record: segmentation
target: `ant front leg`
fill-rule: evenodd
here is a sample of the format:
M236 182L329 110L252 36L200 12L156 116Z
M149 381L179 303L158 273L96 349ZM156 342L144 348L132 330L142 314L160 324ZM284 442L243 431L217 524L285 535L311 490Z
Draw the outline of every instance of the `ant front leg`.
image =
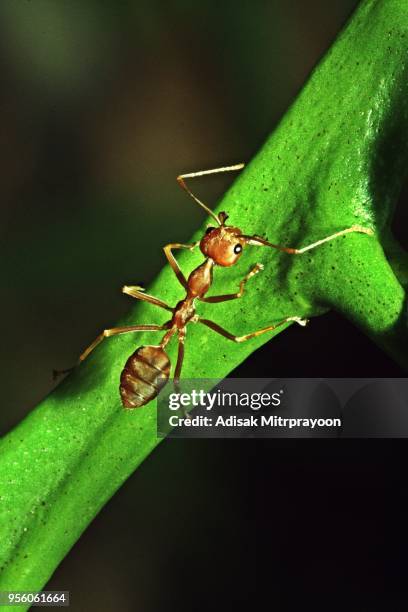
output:
M216 296L204 297L199 298L199 300L204 302L211 303L218 303L243 297L245 285L249 279L255 275L259 272L264 269L264 266L258 262L250 271L241 281L239 287L239 291L233 294L228 294L220 295Z
M188 286L187 280L184 275L179 265L172 252L173 249L187 249L191 251L198 246L199 242L194 243L189 245L178 243L170 243L164 247L164 252L167 259L177 278L183 287L187 290Z
M203 319L199 317L195 320L198 322L205 325L226 338L237 343L243 342L260 335L274 330L283 325L290 322L295 322L302 326L306 326L309 320L298 316L290 316L277 323L248 334L241 336L237 336L232 334L211 320Z

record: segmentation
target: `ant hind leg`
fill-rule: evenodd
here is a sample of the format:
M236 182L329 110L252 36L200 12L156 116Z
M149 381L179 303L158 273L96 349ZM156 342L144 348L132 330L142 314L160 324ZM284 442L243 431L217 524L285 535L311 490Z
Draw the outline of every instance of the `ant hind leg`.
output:
M106 329L100 334L97 337L85 350L80 356L78 361L78 365L87 358L92 351L106 338L111 336L140 331L159 331L169 329L169 322L162 325L153 325L153 324L129 326ZM75 369L75 366L64 370L53 370L53 378L55 379L59 376L70 372Z
M79 362L84 361L88 356L105 338L113 336L132 332L143 331L159 331L163 330L168 329L168 324L162 325L149 325L141 325L121 327L106 329L95 339L79 357Z
M184 357L184 350L185 334L181 331L178 336L178 354L177 361L174 374L174 386L179 389L180 378Z
M177 361L175 369L173 382L175 390L180 394L180 378L184 357L184 352L185 332L181 329L178 336L178 352ZM191 416L184 406L182 410L185 418L190 419Z

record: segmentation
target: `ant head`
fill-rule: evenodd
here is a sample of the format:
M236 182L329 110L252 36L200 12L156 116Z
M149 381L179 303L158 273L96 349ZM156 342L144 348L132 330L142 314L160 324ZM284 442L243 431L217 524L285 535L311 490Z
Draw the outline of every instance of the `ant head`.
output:
M219 227L209 226L200 242L200 249L205 256L211 258L215 264L225 267L229 267L235 264L241 256L243 249L245 245L263 246L267 246L280 249L280 247L271 243L259 236L255 235L251 236L243 234L239 228L227 226L225 223L229 216L224 212L220 212L217 217L213 212L212 215L218 223Z
M200 243L200 249L204 255L212 259L216 264L224 267L228 267L233 265L237 262L241 255L246 241L239 228L226 226L225 222L228 217L226 213L222 212L218 215L220 227L208 227Z

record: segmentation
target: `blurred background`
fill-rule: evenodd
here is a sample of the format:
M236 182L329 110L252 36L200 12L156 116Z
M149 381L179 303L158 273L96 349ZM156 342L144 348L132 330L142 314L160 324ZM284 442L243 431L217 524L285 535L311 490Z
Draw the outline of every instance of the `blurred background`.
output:
M0 3L0 239L2 396L1 433L6 433L52 388L51 369L69 366L102 328L112 324L129 309L129 299L119 293L123 284L149 283L164 264L163 244L187 240L204 216L175 183L177 174L250 160L273 129L358 2L354 0L264 0L229 2L146 1L4 0ZM306 473L314 474L312 490L328 483L328 474L342 470L353 492L364 490L367 505L387 471L377 454L351 442L338 450L328 441L310 453L302 441L164 441L103 510L59 568L47 588L71 590L72 610L125 610L204 609L228 594L228 601L253 599L257 560L268 530L284 566L289 564L267 511L269 495L277 491L281 513L275 520L291 521L308 490ZM302 345L289 329L258 351L235 371L236 376L406 376L402 370L350 324L333 313L315 320L302 333ZM212 207L232 179L211 177L196 183L196 190ZM408 244L403 193L396 218L399 239ZM278 572L270 583L276 601L285 598L285 582ZM363 512L363 545L373 546ZM353 594L365 593L364 570L360 585L350 583ZM326 564L311 567L304 556L305 572L322 570ZM332 580L344 580L344 572L334 566ZM340 509L335 486L327 498ZM393 566L385 574L396 576ZM303 588L312 588L305 577Z

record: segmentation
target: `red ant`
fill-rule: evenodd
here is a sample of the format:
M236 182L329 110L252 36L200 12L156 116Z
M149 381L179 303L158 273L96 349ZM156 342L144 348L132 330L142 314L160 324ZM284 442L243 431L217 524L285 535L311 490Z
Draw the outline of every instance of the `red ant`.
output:
M83 361L99 343L107 337L137 331L166 331L159 345L155 346L151 345L139 347L128 359L121 374L120 383L120 394L124 408L136 408L144 405L156 397L169 378L171 366L170 361L165 349L173 335L178 335L178 356L174 374L174 381L177 386L180 377L184 355L184 346L187 323L200 323L234 342L243 342L267 332L271 331L288 322L295 322L305 327L307 319L297 316L290 316L275 324L242 336L233 335L213 321L202 318L196 314L195 300L210 303L217 303L242 297L247 281L263 269L262 264L256 264L240 282L239 289L236 293L205 297L212 284L214 266L231 267L237 263L246 245L268 246L290 254L301 254L333 239L351 232L374 233L369 229L356 225L333 234L300 249L285 247L273 244L256 235L252 236L245 235L238 227L225 225L228 215L223 211L217 215L192 193L186 184L185 179L212 174L239 170L243 168L244 163L231 166L180 175L177 180L181 187L214 219L216 226L208 227L201 240L189 245L177 243L168 244L164 248L164 253L178 280L186 292L186 296L173 308L161 300L144 292L143 288L138 286L124 286L122 292L132 297L149 302L172 313L171 319L162 325L138 325L105 329L81 355L78 362ZM192 250L198 246L205 257L204 262L194 269L186 279L173 254L173 249L185 249Z

